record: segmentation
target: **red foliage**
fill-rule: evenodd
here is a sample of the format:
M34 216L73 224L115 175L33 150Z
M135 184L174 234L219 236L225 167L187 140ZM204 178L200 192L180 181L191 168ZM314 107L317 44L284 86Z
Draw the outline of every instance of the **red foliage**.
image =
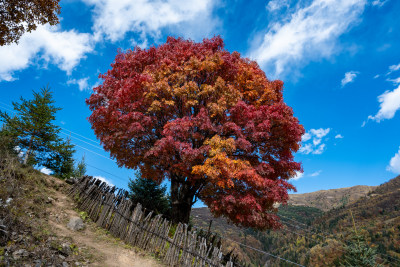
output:
M169 37L166 44L143 50L137 47L132 51L118 54L110 70L100 76L104 81L86 101L93 113L89 118L95 133L120 166L140 169L144 177L160 182L165 178L178 185L171 188L173 207L177 209L186 201L185 212L189 212L194 198L198 197L207 204L214 215L226 217L236 224L263 229L280 227L273 203L286 203L288 197L287 190L295 188L286 181L301 169L301 164L294 161L293 155L298 149L304 129L293 115L292 109L283 102L282 81L269 81L256 62L240 57L238 52L230 53L223 49L223 40L218 36L199 43Z

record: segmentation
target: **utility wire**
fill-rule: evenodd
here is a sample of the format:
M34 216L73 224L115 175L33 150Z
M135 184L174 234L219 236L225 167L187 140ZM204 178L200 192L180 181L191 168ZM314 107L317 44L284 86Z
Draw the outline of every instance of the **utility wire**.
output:
M233 242L248 248L253 250L278 259L281 260L288 262L297 266L305 267L305 266L294 262L289 260L276 255L274 255L265 251L258 249L242 243L231 239L226 237L223 237L227 240L229 240Z
M78 140L84 143L96 148L101 150L104 151L104 149L98 146L92 144L81 139L69 134L62 131L61 132L61 133L70 137Z

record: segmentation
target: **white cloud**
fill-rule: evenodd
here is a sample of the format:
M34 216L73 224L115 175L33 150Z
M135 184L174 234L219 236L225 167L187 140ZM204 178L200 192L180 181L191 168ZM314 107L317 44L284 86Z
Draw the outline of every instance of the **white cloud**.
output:
M311 139L311 134L310 133L306 133L302 135L302 142L305 142Z
M326 136L330 131L331 130L330 128L326 128L326 129L321 128L319 129L311 129L310 132L312 134L318 138L322 138Z
M277 11L285 7L289 7L289 1L287 0L273 0L269 1L266 7L267 10L271 12Z
M114 185L111 181L106 178L102 176L95 176L93 177L103 182L105 182L110 186L114 186Z
M320 175L322 171L323 170L320 170L315 172L309 175L312 177L315 177Z
M372 78L376 79L380 77L380 75L378 74L376 75Z
M313 140L313 145L316 146L320 144L321 143L321 139L315 138Z
M341 139L345 137L340 134L337 134L335 137L335 139Z
M337 46L338 38L358 22L366 4L366 0L314 0L312 3L305 7L297 9L294 13L290 15L290 20L286 23L274 22L270 23L266 34L263 36L261 44L255 44L256 46L250 53L250 57L257 60L259 64L267 68L268 73L273 73L277 76L284 72L289 73L288 69L297 65L304 64L312 60L319 60L322 58L328 58L338 50Z
M381 7L387 2L389 1L387 0L374 0L372 3L373 6Z
M85 77L87 78L77 79L79 80L73 79L69 80L68 79L67 84L74 84L78 85L80 91L87 90L85 89L90 89L88 83L88 81L89 77Z
M350 72L346 72L344 77L341 81L341 86L343 87L347 84L353 82L354 80L357 76L359 72L355 71L348 71Z
M400 174L400 148L399 146L399 151L392 157L389 163L389 166L387 166L387 170L397 174Z
M397 111L398 110L400 109L400 84L397 88L392 91L387 91L382 94L383 95L378 96L378 102L380 102L380 108L378 112L375 116L370 115L368 118L370 120L374 120L378 122L379 122L385 119L392 119ZM364 122L363 127L365 124Z
M313 151L312 144L304 144L306 145L302 145L299 150L299 152L305 154L309 154Z
M49 175L53 172L51 170L45 167L44 167L40 169L40 173L41 172L47 175Z
M389 69L386 75L388 75L399 70L400 70L400 62L399 64L395 65L397 64L389 66Z
M393 79L387 79L387 81L391 82L395 85L399 85L400 83L400 77Z
M18 44L13 44L0 47L0 81L11 81L16 79L13 75L15 72L26 68L33 64L33 60L36 56L43 60L46 64L51 63L57 65L60 69L66 71L69 75L74 68L85 55L93 50L92 44L90 39L90 35L85 33L79 33L73 30L67 31L61 31L59 26L52 27L48 26L38 26L38 28L30 33L25 33L21 38Z
M326 145L325 144L321 144L321 145L311 153L316 154L322 154L324 151Z
M300 153L305 154L321 154L324 152L326 145L322 143L322 139L328 135L331 129L330 128L326 128L326 129L321 128L319 129L312 129L310 130L302 136L302 143L303 143L299 150ZM307 143L307 142L311 140L313 140L311 142Z
M304 173L300 172L301 171L296 171L296 174L291 178L289 179L292 180L298 180L304 176Z
M123 39L127 32L134 32L138 34L141 41L134 41L138 43L146 41L147 35L157 39L161 34L161 30L168 28L168 30L176 30L181 34L187 32L193 39L193 33L203 37L213 31L216 22L212 15L213 7L217 1L207 0L139 0L135 1L129 0L82 0L89 5L94 6L94 14L93 18L94 22L93 31L94 31L96 40L101 40L104 36L113 42Z

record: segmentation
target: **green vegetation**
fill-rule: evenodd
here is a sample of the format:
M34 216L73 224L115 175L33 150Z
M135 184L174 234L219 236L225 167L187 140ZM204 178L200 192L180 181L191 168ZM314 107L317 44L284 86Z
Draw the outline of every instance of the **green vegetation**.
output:
M7 144L9 152L14 151L23 154L22 164L33 166L43 166L51 170L54 176L64 179L73 176L83 176L86 170L86 166L83 158L75 169L73 155L75 153L74 146L69 139L64 140L60 135L60 127L54 124L56 112L62 109L54 106L53 93L48 87L41 89L40 92L33 92L33 99L27 100L21 97L19 103L13 102L15 114L11 116L5 112L0 112L0 119L3 123L0 133L1 137L8 142Z
M128 184L129 190L129 196L132 201L135 205L139 202L145 209L153 211L159 214L162 214L168 217L171 211L171 202L170 197L166 194L167 186L162 186L150 179L142 178L140 174L136 174L136 179L130 179Z

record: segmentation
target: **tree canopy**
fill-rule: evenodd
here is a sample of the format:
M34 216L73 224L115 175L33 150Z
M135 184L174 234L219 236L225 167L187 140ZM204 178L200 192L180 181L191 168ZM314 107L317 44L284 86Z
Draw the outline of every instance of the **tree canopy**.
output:
M53 175L57 176L61 178L66 178L73 174L74 170L74 162L73 155L75 150L69 139L65 140L59 136L60 131L60 127L54 124L55 116L56 112L61 109L54 105L53 92L47 87L41 89L40 92L33 92L33 99L27 100L21 97L19 102L12 102L15 113L13 116L0 111L0 120L4 122L1 132L1 136L7 136L13 140L12 145L20 150L24 154L23 163L29 165L44 166L53 171Z
M290 108L283 101L283 83L279 80L269 81L256 62L241 57L239 53L225 51L222 38L218 37L197 42L169 37L165 44L147 49L136 48L125 52L119 52L110 70L100 76L103 80L87 101L92 113L89 118L95 133L105 148L117 161L119 165L140 170L144 178L159 182L165 179L171 180L172 219L188 223L191 207L199 197L215 216L224 216L237 225L262 229L280 227L273 204L277 202L284 203L288 200L288 190L295 189L287 180L301 170L301 164L294 161L293 153L298 150L304 130Z
M169 198L166 192L167 188L158 184L154 181L146 178L142 178L140 174L137 174L135 179L130 179L128 184L129 190L129 196L134 204L140 203L143 207L158 214L162 214L169 217L171 207Z
M36 29L38 24L44 24L48 23L51 25L56 25L59 21L57 16L60 12L59 0L0 0L0 46L6 45L14 42L18 42L23 33L32 31Z

